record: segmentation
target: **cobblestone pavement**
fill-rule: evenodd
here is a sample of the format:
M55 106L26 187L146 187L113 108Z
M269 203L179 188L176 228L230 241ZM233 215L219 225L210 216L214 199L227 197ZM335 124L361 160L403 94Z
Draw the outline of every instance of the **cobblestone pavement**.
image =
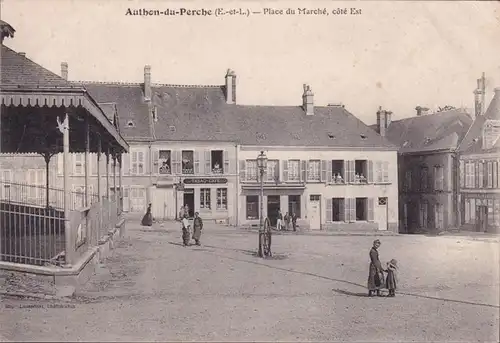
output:
M93 278L72 302L31 301L8 298L2 299L0 335L10 340L62 341L66 340L113 341L179 341L192 340L215 341L428 341L499 342L499 256L498 243L475 241L460 238L415 236L398 236L382 237L381 258L383 262L395 257L400 263L400 290L395 298L367 298L365 289L368 266L368 252L374 237L354 236L327 236L284 235L273 237L274 258L265 260L255 257L258 235L238 229L206 225L202 239L202 247L182 247L179 224L145 228L128 223L130 238L119 243L114 255L101 266Z

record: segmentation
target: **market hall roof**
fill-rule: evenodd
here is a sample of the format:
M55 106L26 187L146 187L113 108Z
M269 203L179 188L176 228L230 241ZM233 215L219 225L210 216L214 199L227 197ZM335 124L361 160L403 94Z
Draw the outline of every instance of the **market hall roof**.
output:
M66 111L70 114L70 121L79 121L82 114L89 113L91 117L91 124L104 138L104 144L109 144L110 148L119 151L128 151L128 145L118 132L94 99L89 95L84 87L75 85L30 60L23 54L16 52L2 44L0 54L0 85L2 112L2 139L1 152L13 152L26 153L37 152L36 141L28 139L30 135L48 136L46 132L35 130L35 123L29 124L30 120L21 117L37 114L45 116L50 115L54 116L53 121L49 123L51 130L57 125L55 116L63 117ZM75 133L71 146L72 151L81 151L83 143L79 139L79 135ZM42 124L45 119L37 118L37 124ZM24 126L24 133L15 131L21 129L20 125ZM32 127L33 131L26 132L26 126ZM21 110L28 107L30 111Z

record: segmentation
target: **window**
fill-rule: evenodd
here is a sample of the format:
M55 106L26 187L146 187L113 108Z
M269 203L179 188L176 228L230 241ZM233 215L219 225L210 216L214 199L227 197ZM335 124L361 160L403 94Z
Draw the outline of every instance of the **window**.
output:
M254 219L259 219L259 196L246 196L246 205L247 203L246 211L246 215L247 219L253 220Z
M78 153L73 155L74 157L74 175L84 175L84 162L85 162L84 158L84 154Z
M419 215L419 224L421 228L427 228L428 222L428 204L425 202L421 203L420 202Z
M301 218L301 203L300 199L301 199L300 195L289 195L288 198L288 212L290 216L294 213L296 214L297 218Z
M429 178L428 173L428 169L426 166L422 166L420 169L420 187L421 191L427 191L428 189L428 182Z
M300 160L289 160L288 163L288 180L291 181L300 181Z
M492 188L493 186L493 162L489 161L491 162L487 162L487 174L486 187L488 188Z
M465 187L468 188L475 188L475 174L474 163L470 162L467 162L465 165Z
M367 220L367 198L356 198L356 220L359 221L363 221Z
M355 160L355 183L367 183L367 164L368 164L366 160Z
M222 210L226 210L227 208L227 189L225 188L218 188L217 191L217 209Z
M141 212L145 211L145 189L141 187L131 187L129 193L130 197L129 202L130 200L130 211L133 212Z
M321 161L319 160L311 160L309 161L308 180L311 181L320 181L321 167Z
M0 198L6 200L10 200L10 189L12 180L11 176L12 176L11 170L0 170Z
M434 169L435 184L434 185L435 190L439 191L443 191L444 189L444 170L442 166L435 166Z
M190 150L191 151L183 150L182 153L182 161L181 159L182 165L182 174L194 174L194 151Z
M479 188L483 188L484 184L484 163L482 162L477 162L478 166L478 186Z
M159 153L159 174L171 174L172 172L171 167L172 169L171 158L171 151L169 150L160 150Z
M257 161L255 160L246 160L246 176L247 180L253 180L257 181L259 179L257 178L258 174Z
M375 182L378 183L384 183L389 182L389 162L387 161L376 161L374 165L375 167L375 173L376 177Z
M224 173L223 168L224 162L223 155L224 155L222 150L212 150L211 153L211 169L212 173L217 174L222 174Z
M410 191L412 188L412 174L411 170L407 170L405 173L405 190Z
M277 182L279 179L279 166L278 168L279 161L277 160L268 160L267 165L267 181L272 182Z
M475 224L476 214L476 206L475 199L466 199L465 202L465 223L468 224Z
M342 184L345 182L345 178L344 161L342 160L332 160L332 182L338 184Z
M134 175L141 175L145 173L144 166L145 165L144 161L145 155L144 151L131 151L131 174Z
M435 216L436 220L435 221L436 229L438 230L442 230L444 226L444 214L443 209L444 209L442 204L437 203L435 206Z
M343 198L333 198L332 201L332 221L335 222L344 221L345 211L345 199Z
M204 188L200 189L200 209L211 209L211 202L210 193L211 189L207 188Z

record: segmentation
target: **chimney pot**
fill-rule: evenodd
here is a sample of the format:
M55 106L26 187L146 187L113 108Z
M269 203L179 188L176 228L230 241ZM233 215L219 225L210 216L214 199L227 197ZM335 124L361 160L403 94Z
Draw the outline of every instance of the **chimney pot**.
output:
M61 65L61 77L66 80L68 80L68 63L66 62L62 62Z
M304 90L303 97L303 107L306 113L306 115L314 115L314 95L309 85L305 84L303 86Z
M144 96L146 101L150 101L151 99L151 66L149 65L145 65L144 70Z
M26 57L26 53L24 52L19 52L18 54L24 57Z
M234 71L230 69L228 69L225 78L225 89L226 103L228 104L232 104L236 103L236 75Z
M377 112L377 129L378 133L382 136L386 136L386 132L391 122L391 117L392 113L391 111L383 110L381 106L380 106L378 111Z

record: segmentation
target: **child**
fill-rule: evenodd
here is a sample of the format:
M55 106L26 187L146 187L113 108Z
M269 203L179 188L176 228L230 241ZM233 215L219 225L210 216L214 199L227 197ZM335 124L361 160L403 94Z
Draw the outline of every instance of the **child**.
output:
M386 271L387 275L386 280L386 287L389 291L389 297L394 297L395 295L395 291L397 287L397 273L398 269L397 264L397 260L393 259L391 261L387 263L387 267Z
M183 245L185 246L189 246L190 238L190 224L188 220L188 216L185 214L181 222L182 228L182 233Z

